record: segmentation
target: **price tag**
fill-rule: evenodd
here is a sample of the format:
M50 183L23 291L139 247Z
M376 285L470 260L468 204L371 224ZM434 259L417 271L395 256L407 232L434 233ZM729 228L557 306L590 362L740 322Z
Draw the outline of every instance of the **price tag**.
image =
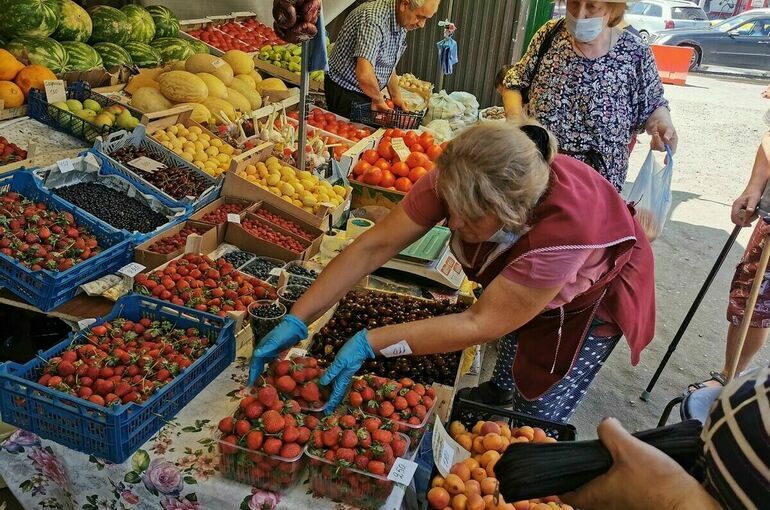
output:
M394 463L387 477L390 480L402 485L409 485L418 467L418 464L410 460L402 458L397 458Z
M303 357L307 355L307 351L308 350L294 347L289 350L285 359L289 359L290 360L299 357Z
M62 80L45 80L44 85L47 102L50 103L65 102L67 99L66 95L65 82Z
M84 330L85 329L92 324L96 322L96 318L87 318L81 320L77 322L77 325L80 330Z
M380 353L384 356L389 358L393 357L397 357L412 354L412 351L407 341L406 340L402 340L397 343L389 346L381 350Z
M138 274L146 268L142 265L135 262L132 262L118 270L118 273L132 278Z
M227 216L227 221L233 223L239 224L241 223L241 219L239 214L233 213L228 213Z
M392 138L391 143L392 147L401 161L405 161L411 153L410 149L406 145L403 138Z
M141 156L128 162L128 165L132 166L140 170L150 173L152 173L157 170L165 169L166 165L145 156Z
M184 253L200 253L201 249L202 237L201 235L192 233L187 236L185 243L185 249Z
M68 159L64 159L57 162L57 165L61 173L66 173L74 170L74 168L72 160Z
M219 58L211 62L211 65L216 69L220 68L221 67L225 64L225 61L223 59L219 59Z
M280 276L282 272L282 268L278 267L273 269L272 269L269 274L272 276Z
M442 476L447 476L455 463L460 462L470 457L470 453L451 438L445 429L438 416L435 421L432 442L432 446L434 461L438 469Z

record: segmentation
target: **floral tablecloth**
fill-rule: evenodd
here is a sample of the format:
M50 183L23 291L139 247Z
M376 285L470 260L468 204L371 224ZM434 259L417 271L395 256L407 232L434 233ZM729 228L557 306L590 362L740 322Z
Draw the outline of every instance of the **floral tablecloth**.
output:
M344 510L351 507L312 497L306 475L290 492L282 495L251 487L223 478L219 473L217 444L213 437L219 419L231 413L240 398L241 389L246 382L250 341L239 351L237 360L128 460L121 464L112 464L67 448L25 431L15 431L0 447L0 475L25 509L94 510L112 509L123 510L161 509L166 510L281 510L285 509ZM405 490L397 487L385 508L396 509L401 507Z

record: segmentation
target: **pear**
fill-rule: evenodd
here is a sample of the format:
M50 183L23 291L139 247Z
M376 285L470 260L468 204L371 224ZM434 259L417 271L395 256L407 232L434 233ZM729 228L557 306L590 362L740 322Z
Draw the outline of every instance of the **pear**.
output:
M91 99L86 99L83 103L83 108L88 109L98 113L102 109L101 105L97 102Z
M83 109L83 104L78 100L74 99L70 99L66 101L66 103L70 111L75 112L75 111L79 111Z
M53 103L53 107L54 106L63 110L68 111L70 110L69 107L66 102L60 102L62 101Z
M105 112L99 114L93 119L93 123L99 127L110 126L114 125L114 118L109 114Z

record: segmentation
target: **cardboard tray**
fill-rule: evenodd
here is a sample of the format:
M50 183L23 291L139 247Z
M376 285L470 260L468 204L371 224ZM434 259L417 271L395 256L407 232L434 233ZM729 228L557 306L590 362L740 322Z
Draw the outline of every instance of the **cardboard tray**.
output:
M260 223L297 241L306 248L300 253L289 250L281 246L255 236L243 228L240 224L228 223L226 227L225 242L237 246L243 250L253 253L258 256L265 256L289 262L295 260L308 260L318 253L322 235L312 241L308 241L290 232L267 221L251 212L247 212L242 219L249 219Z
M204 253L208 253L214 251L218 245L217 238L217 230L215 225L188 220L173 227L151 238L137 246L134 251L134 261L142 265L151 270L185 253L190 245L195 242L199 242L198 251ZM202 234L198 235L194 234L188 236L187 243L174 252L167 254L156 253L148 250L151 245L164 238L173 236L188 226L192 226L206 230ZM195 238L200 238L199 241Z
M0 165L0 174L12 171L21 168L35 168L35 154L37 150L37 146L35 142L31 142L27 148L27 157L26 159L4 165Z
M214 211L223 205L234 203L239 203L245 205L244 209L239 214L242 220L246 213L254 209L257 205L255 201L248 200L227 196L223 194L222 196L200 209L190 216L190 220L194 220L205 225L210 225L216 227L216 243L215 247L224 242L228 222L216 224L205 222L202 218L209 213Z

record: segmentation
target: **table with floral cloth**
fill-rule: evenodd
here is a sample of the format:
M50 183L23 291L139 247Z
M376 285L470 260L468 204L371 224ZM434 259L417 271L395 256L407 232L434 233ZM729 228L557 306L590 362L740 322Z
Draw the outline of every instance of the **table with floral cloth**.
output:
M249 341L239 352L234 362L170 422L122 464L112 464L41 438L29 432L18 430L0 445L0 475L25 509L96 510L110 509L215 510L260 510L285 509L344 510L351 507L311 496L306 476L291 490L283 495L261 490L223 478L219 472L217 443L213 438L219 420L232 412L238 402L247 378ZM384 509L399 509L405 492L400 486L394 491Z

